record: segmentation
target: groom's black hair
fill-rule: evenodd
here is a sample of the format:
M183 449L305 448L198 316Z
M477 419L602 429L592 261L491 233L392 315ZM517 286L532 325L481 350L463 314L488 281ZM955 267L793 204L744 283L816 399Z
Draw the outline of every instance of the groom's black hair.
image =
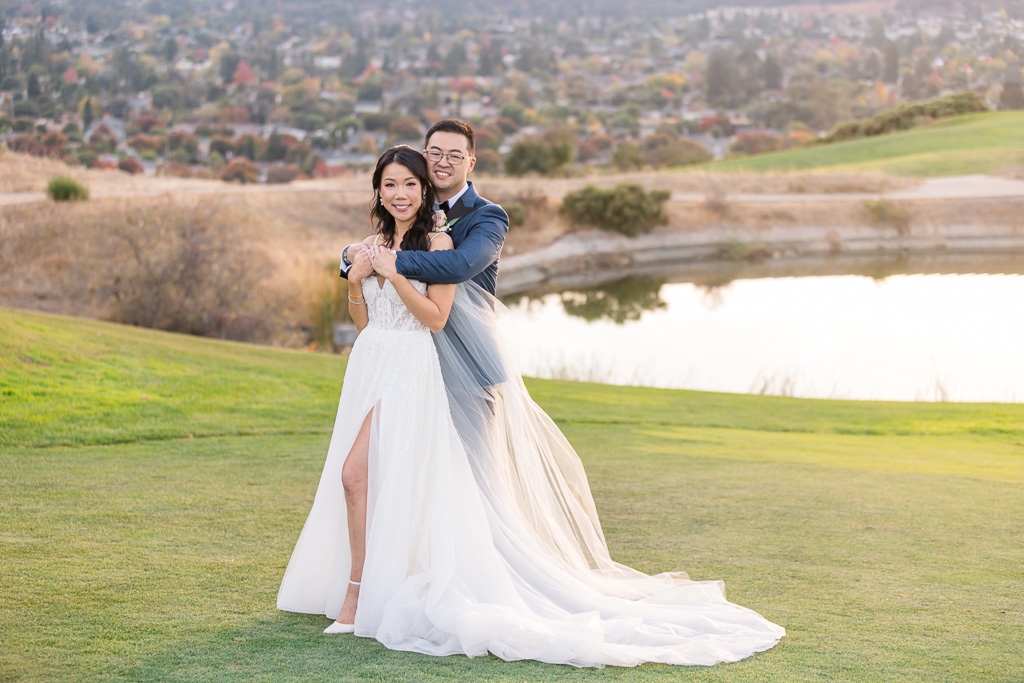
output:
M426 135L424 144L425 148L429 143L430 138L436 132L445 132L459 134L465 136L468 142L468 147L467 151L470 156L475 155L475 141L473 129L469 124L463 121L455 119L445 119L437 122L431 126Z

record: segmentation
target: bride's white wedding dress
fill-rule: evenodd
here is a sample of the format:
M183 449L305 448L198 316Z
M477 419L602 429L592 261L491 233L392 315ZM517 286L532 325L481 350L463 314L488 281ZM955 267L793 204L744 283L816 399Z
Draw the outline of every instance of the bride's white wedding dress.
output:
M550 419L529 398L518 374L492 389L487 439L460 438L452 420L438 353L430 331L410 313L391 284L368 277L362 283L370 321L356 341L347 368L332 439L313 506L292 555L278 595L278 609L337 617L346 594L351 562L341 473L344 461L369 410L373 412L368 468L366 553L355 623L355 635L375 638L389 648L435 655L492 653L505 660L527 659L580 666L633 666L646 661L698 666L738 660L774 646L786 632L755 612L726 601L721 581L690 581L683 572L648 576L610 560L580 460ZM471 299L487 296L467 285L459 285L451 324L468 314L491 322L497 302ZM426 292L426 284L413 281L419 291Z

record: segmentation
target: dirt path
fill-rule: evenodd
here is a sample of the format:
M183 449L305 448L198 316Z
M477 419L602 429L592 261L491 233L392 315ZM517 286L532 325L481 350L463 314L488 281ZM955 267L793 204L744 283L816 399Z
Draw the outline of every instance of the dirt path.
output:
M771 203L802 201L815 202L843 202L873 200L884 198L899 200L936 199L968 199L1024 196L1024 181L978 174L925 179L917 186L885 192L850 193L740 193L727 195L729 201ZM265 185L238 185L216 182L202 182L192 186L184 182L164 187L148 188L138 187L121 190L96 190L90 195L94 198L123 198L135 196L153 196L165 194L233 194L282 192L367 193L364 179L345 181L310 181L299 184ZM47 198L43 192L0 194L0 205L43 201ZM699 193L674 192L671 200L681 202L702 202L707 197ZM547 193L551 197L558 197L565 193L554 190Z

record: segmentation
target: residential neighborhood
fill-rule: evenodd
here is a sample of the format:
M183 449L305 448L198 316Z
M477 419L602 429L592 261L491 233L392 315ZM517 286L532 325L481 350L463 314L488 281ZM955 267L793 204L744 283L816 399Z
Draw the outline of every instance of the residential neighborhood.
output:
M122 11L88 0L81 2L26 2L0 11L0 137L9 149L87 166L142 173L272 182L345 174L371 166L380 150L399 142L418 145L427 126L444 116L469 120L476 128L478 173L565 175L681 166L811 144L842 123L898 106L964 91L975 91L990 108L1024 108L1021 92L1024 10L973 3L964 11L945 10L946 3L874 2L881 10L871 15L821 3L688 11L702 3L651 3L657 20L600 8L525 17L488 0L463 17L447 11L447 3L425 8L406 3L300 1L268 3L128 2Z

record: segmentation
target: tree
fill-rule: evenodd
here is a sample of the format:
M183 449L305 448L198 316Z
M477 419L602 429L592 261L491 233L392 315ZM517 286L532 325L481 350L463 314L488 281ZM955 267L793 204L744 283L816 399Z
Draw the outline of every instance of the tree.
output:
M83 123L83 130L88 131L94 119L94 105L91 97L86 97L81 108L81 116Z
M236 86L252 86L255 82L255 77L252 69L248 63L244 60L239 60L234 73L232 81Z
M259 168L249 160L243 157L234 159L225 166L221 173L221 180L228 182L238 182L243 184L256 183L259 179Z
M712 155L705 150L703 146L695 141L671 137L663 133L656 133L645 140L643 146L647 162L654 168L680 166L700 163L711 160Z
M784 74L782 65L778 58L773 55L768 55L761 66L761 76L765 89L770 90L776 90L781 89Z
M553 130L548 132L541 138L532 138L519 141L513 147L505 161L505 169L507 173L518 176L533 172L541 174L552 174L571 163L575 156L577 145L571 134L563 130Z
M177 41L172 37L168 37L163 44L161 51L161 55L163 56L164 60L170 63L174 62L179 50Z
M622 144L617 147L612 157L612 165L621 170L626 171L635 170L641 168L644 164L644 156L642 151L637 143L630 141Z
M740 75L731 55L723 49L718 48L713 51L709 57L705 77L707 85L707 97L709 104L715 107L732 108L740 104L743 97L743 92Z
M546 145L538 139L527 139L516 142L505 160L505 169L510 175L519 176L532 172L542 174L546 174L554 171L553 163Z
M361 75L368 65L369 61L366 42L361 37L357 43L356 50L352 54L345 57L341 66L341 75L343 79L350 80Z
M39 97L41 91L38 77L36 73L30 71L27 78L27 95L29 99L35 99Z
M666 308L667 304L660 296L661 287L665 284L664 280L638 276L630 276L623 279L596 287L575 292L568 292L562 295L563 308L567 314L583 318L588 321L608 319L622 325L627 321L639 320L644 312Z
M898 45L891 41L886 41L883 51L883 80L887 83L896 83L899 79L900 53Z
M1010 81L1005 83L999 101L999 109L1024 109L1024 93L1019 82Z
M466 66L467 56L464 46L460 41L456 41L451 47L444 59L443 66L443 74L453 76L461 74Z
M496 151L492 149L478 149L476 153L476 159L475 172L485 174L499 174L502 168L502 160L500 154Z
M231 83L234 78L236 70L241 59L240 55L232 50L226 50L220 57L220 67L219 72L222 82L226 84Z

